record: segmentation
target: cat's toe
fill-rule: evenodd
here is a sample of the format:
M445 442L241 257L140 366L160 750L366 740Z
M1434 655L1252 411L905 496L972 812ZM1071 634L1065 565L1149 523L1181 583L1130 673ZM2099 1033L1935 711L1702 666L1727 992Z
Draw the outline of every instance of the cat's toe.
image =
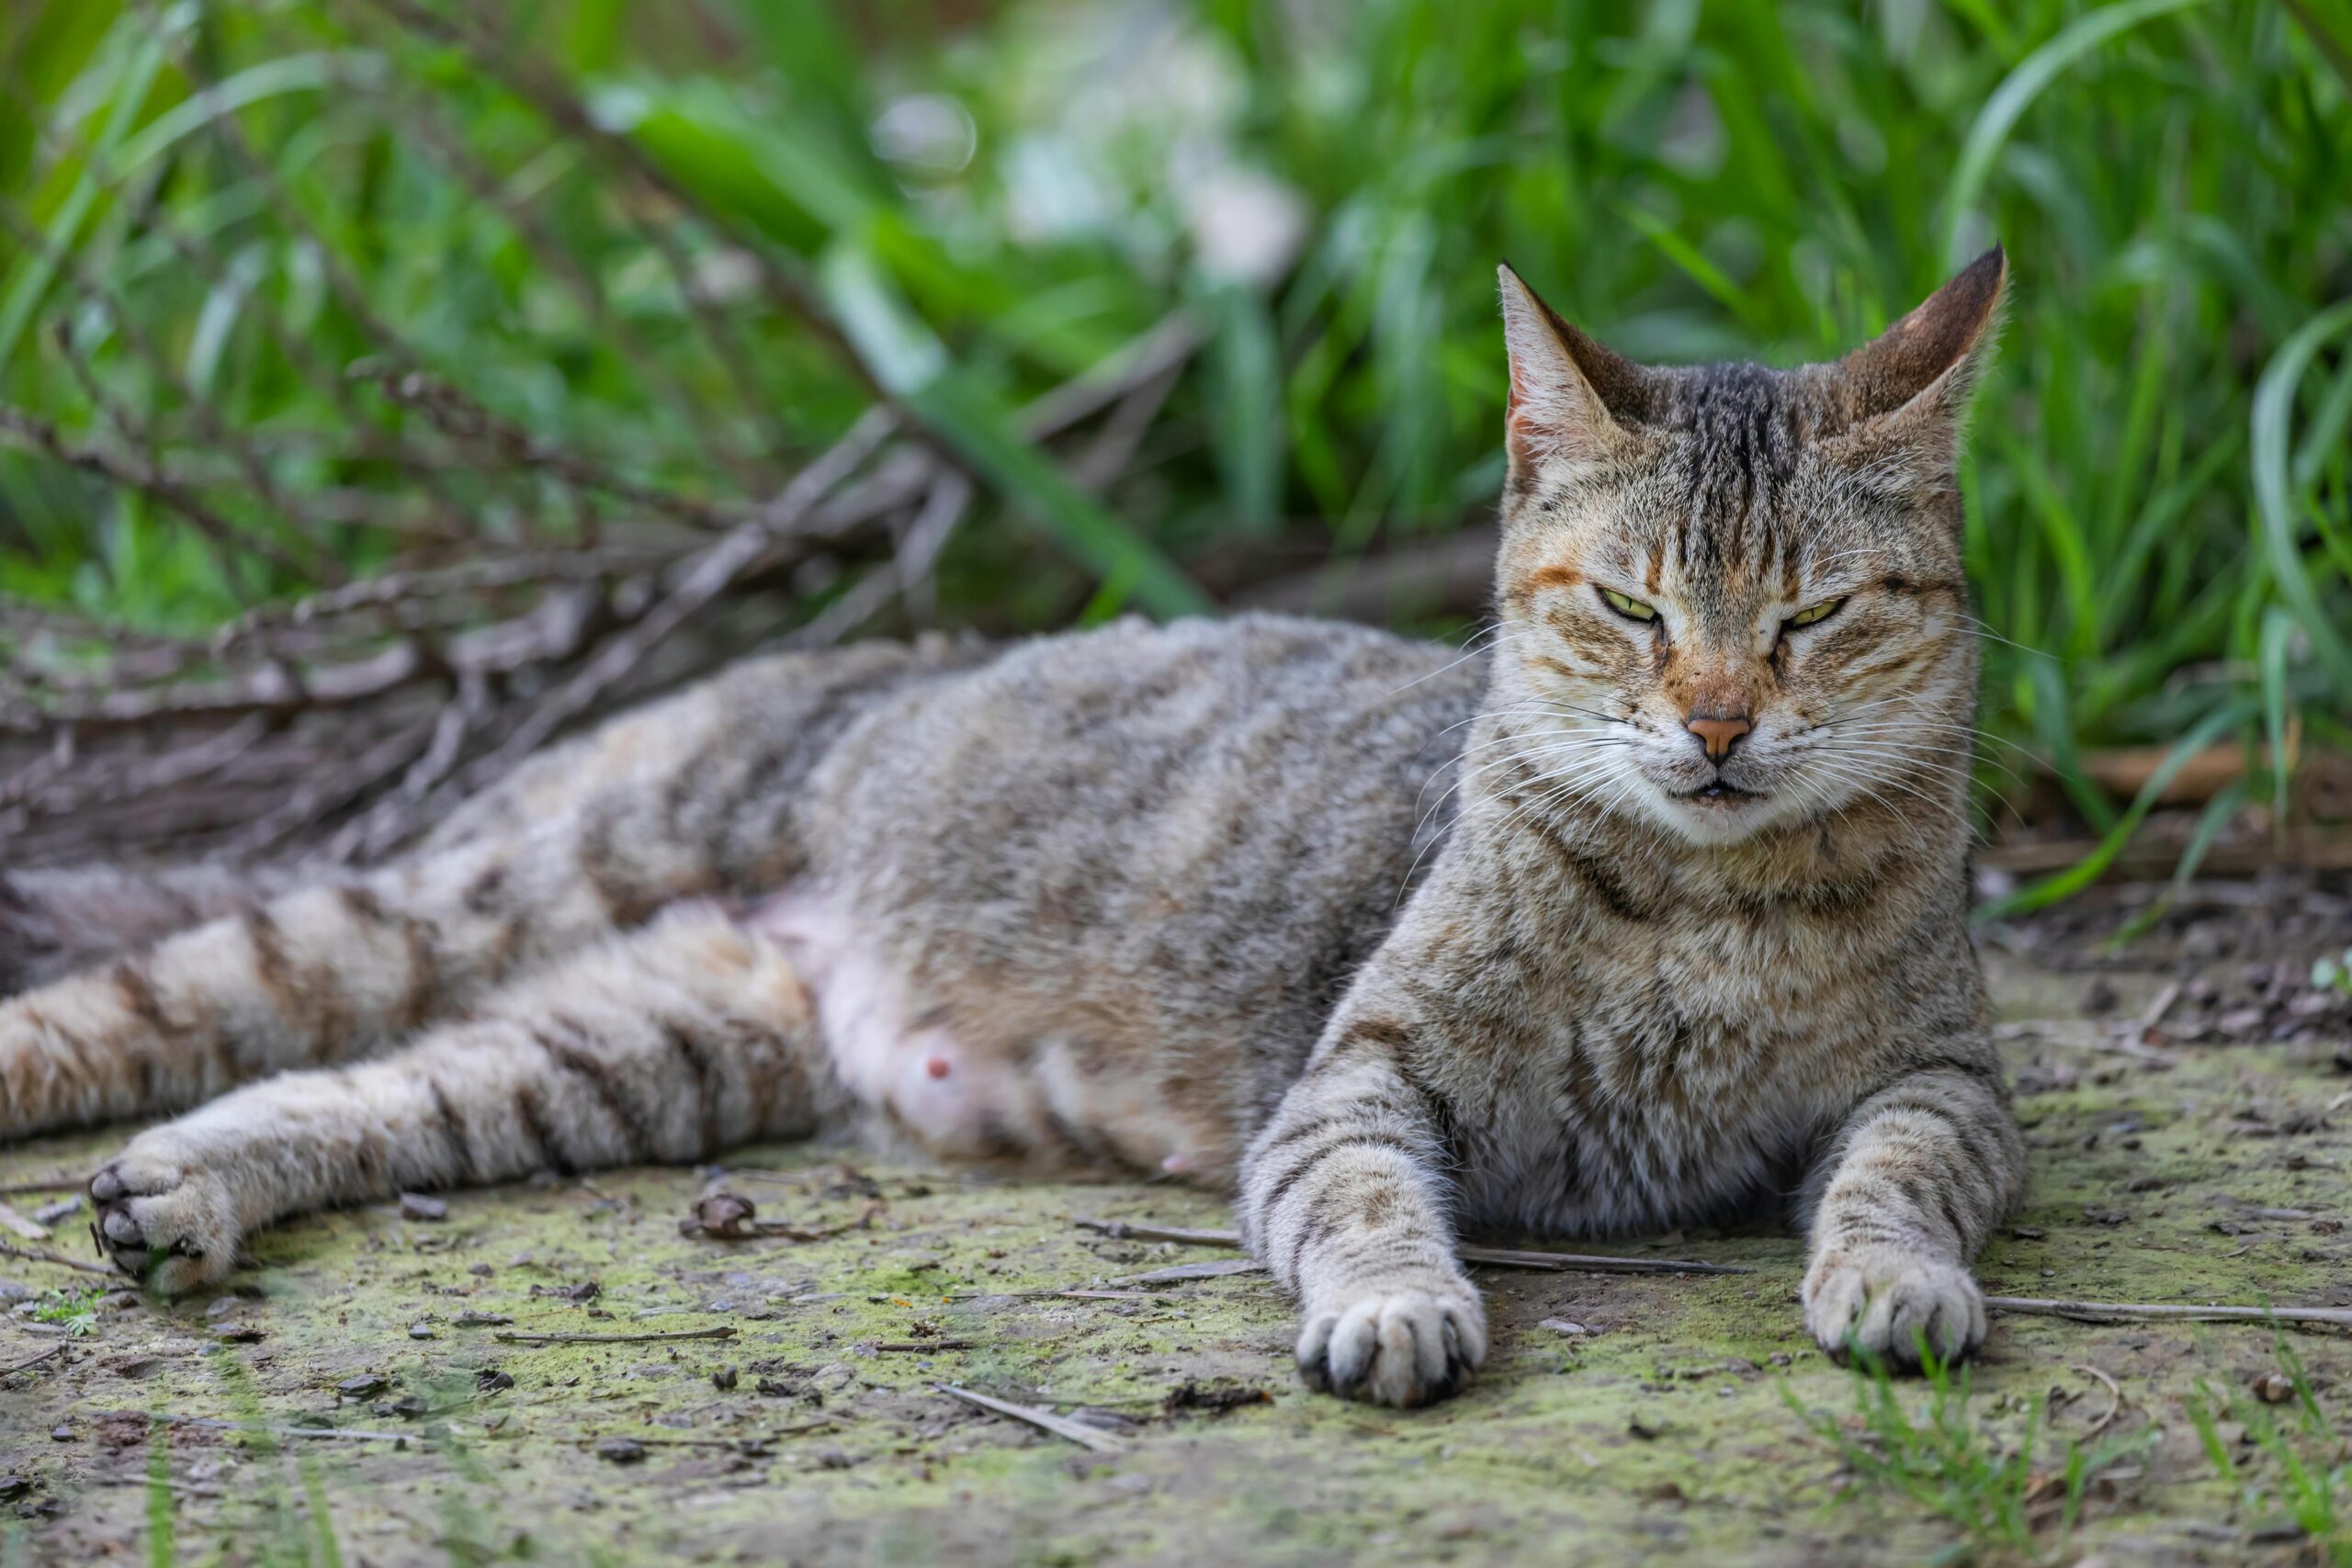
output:
M1308 1313L1295 1352L1302 1375L1310 1386L1346 1397L1396 1407L1419 1406L1446 1397L1463 1386L1485 1357L1486 1342L1483 1313L1475 1292L1465 1285L1459 1290L1368 1294L1338 1309Z
M1809 1272L1804 1292L1808 1326L1824 1348L1839 1359L1854 1348L1902 1371L1916 1370L1922 1362L1922 1346L1942 1362L1962 1359L1982 1344L1987 1328L1983 1294L1966 1269L1947 1259L1895 1253L1827 1254L1817 1259Z
M94 1175L88 1188L96 1207L93 1228L103 1249L118 1267L164 1294L178 1294L220 1281L233 1267L240 1232L226 1185L203 1172L184 1170L176 1162L140 1157L135 1146Z

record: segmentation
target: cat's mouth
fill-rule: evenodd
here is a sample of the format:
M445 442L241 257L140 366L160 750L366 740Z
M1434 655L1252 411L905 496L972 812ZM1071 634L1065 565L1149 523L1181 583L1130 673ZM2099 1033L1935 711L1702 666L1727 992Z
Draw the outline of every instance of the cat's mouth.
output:
M1721 808L1730 808L1747 802L1764 798L1759 793L1739 788L1718 778L1696 789L1677 795L1675 799Z

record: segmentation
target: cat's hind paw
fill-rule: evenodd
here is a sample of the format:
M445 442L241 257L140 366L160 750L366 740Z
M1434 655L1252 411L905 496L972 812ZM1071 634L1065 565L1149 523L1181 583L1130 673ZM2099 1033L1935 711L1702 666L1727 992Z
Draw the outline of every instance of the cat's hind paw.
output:
M1465 1384L1486 1356L1484 1307L1466 1280L1455 1289L1366 1293L1340 1308L1308 1312L1296 1349L1296 1363L1309 1386L1342 1396L1396 1407L1419 1406L1448 1396Z
M1908 1371L1919 1368L1921 1340L1940 1361L1962 1359L1982 1344L1987 1329L1983 1294L1966 1268L1950 1259L1892 1249L1829 1247L1815 1258L1803 1287L1807 1325L1824 1349L1841 1360L1852 1347L1897 1369Z
M153 1290L174 1296L216 1283L228 1275L235 1262L242 1234L229 1188L220 1179L156 1154L141 1152L140 1139L96 1174L89 1184L98 1240L115 1264Z

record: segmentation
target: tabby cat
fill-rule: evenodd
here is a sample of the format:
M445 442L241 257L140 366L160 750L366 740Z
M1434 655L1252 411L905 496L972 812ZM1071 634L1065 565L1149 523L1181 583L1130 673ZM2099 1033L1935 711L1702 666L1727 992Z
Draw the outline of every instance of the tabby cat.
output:
M47 979L0 1005L0 1134L193 1109L136 1135L89 1183L104 1243L119 1265L173 1293L220 1282L254 1229L305 1210L556 1170L704 1157L741 1143L853 1129L948 1156L1079 1170L1170 1172L1236 1195L1248 1244L1302 1307L1301 1371L1338 1394L1412 1406L1460 1386L1487 1348L1481 1299L1454 1257L1464 1229L1588 1236L1702 1222L1786 1202L1811 1232L1806 1321L1825 1347L1962 1354L1985 1333L1969 1261L2018 1193L2022 1163L1967 931L1967 784L1978 660L1966 609L1955 467L1965 397L1988 352L2007 271L1996 248L1872 343L1829 366L1640 367L1562 322L1506 267L1500 277L1510 378L1495 640L1473 656L1362 628L1266 616L1108 627L995 648L942 639L753 660L539 757L385 868L266 887L219 869L0 877L0 991Z

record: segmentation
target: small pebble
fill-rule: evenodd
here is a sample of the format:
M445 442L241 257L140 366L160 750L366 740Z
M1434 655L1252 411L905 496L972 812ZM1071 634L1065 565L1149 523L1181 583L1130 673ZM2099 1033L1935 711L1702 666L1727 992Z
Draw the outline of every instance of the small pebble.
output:
M430 1340L436 1337L435 1331L428 1322L420 1321L411 1325L408 1330L409 1337L413 1340Z
M594 1450L598 1458L616 1464L635 1464L642 1461L646 1456L645 1446L634 1439L619 1437L601 1438L596 1444Z
M51 1436L54 1441L68 1442L74 1440L75 1435L70 1426L61 1424L52 1429Z
M399 1198L401 1218L413 1221L435 1222L446 1219L448 1208L444 1201L429 1195L403 1191Z
M2282 1404L2295 1398L2294 1386L2289 1379L2278 1372L2266 1372L2254 1377L2251 1385L2253 1391L2265 1404Z

